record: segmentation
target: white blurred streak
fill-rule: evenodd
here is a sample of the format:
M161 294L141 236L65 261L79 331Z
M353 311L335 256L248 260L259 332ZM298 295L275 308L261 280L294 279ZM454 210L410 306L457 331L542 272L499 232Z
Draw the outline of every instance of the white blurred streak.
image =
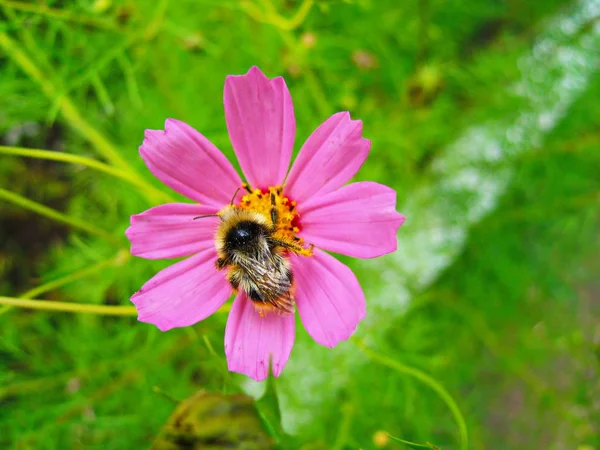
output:
M382 337L397 318L403 314L412 296L426 289L448 265L452 263L464 245L469 228L493 210L511 179L511 159L520 153L540 146L544 137L560 120L574 101L585 91L591 75L598 69L600 61L600 27L589 22L600 14L600 0L580 1L572 10L549 21L529 54L521 58L518 64L522 77L510 90L525 99L523 108L504 120L476 125L467 130L434 161L432 182L417 189L408 202L398 208L408 219L399 232L399 250L393 255L360 263L360 267L369 272L379 272L379 283L371 283L367 290L368 318L359 326L358 335L368 340ZM292 432L301 432L321 421L325 411L330 410L324 404L333 402L347 381L366 361L349 343L342 343L333 350L319 347L301 329L290 360L278 384L285 430ZM248 391L257 395L263 390L261 385L248 381L245 386Z

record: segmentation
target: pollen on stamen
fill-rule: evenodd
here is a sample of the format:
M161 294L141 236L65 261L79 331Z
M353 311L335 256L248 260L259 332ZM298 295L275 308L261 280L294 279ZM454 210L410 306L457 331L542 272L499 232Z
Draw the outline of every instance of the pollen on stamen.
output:
M269 221L271 221L271 209L275 206L277 222L274 237L294 246L294 252L306 256L312 256L312 249L306 249L302 246L303 242L302 238L295 235L301 231L298 225L299 214L296 209L297 201L291 201L283 195L283 186L274 186L270 187L266 190L256 189L252 189L246 184L241 185L248 193L243 196L239 205L240 208L260 213Z

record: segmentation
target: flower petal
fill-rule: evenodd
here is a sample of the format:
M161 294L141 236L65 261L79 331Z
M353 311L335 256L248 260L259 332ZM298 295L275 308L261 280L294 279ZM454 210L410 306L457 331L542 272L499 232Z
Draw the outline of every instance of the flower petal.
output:
M395 251L397 247L396 233L406 218L395 210L396 200L396 191L386 186L372 182L357 182L325 195L314 197L299 206L302 230L299 234L309 243L326 250L358 258L372 258Z
M317 194L322 195L336 190L350 180L362 165L367 157L371 145L370 141L362 137L362 122L358 120L351 120L349 112L340 112L330 117L311 134L301 149L291 169L286 182L286 194L300 203Z
M333 257L319 250L315 250L313 257L292 256L292 262L294 276L297 288L296 295L296 302L299 313L306 330L317 343L329 347L334 347L341 341L349 338L354 332L358 323L363 319L366 313L365 297L356 277L350 269Z
M294 314L280 315L276 313L268 313L261 318L251 301L241 290L234 301L227 323L225 334L225 351L227 358L229 370L245 374L257 381L267 379L270 361L274 377L279 376L289 357L292 349L295 337L295 321Z
M217 271L215 263L217 256L214 246L162 270L147 282L143 286L131 299L138 311L138 320L156 325L160 330L165 331L175 327L189 326L198 322L211 315L221 307L231 294L231 286L225 277L225 273Z
M200 251L214 246L214 234L219 222L218 217L210 217L194 220L194 217L216 213L217 209L212 206L203 206L195 204L173 203L158 206L136 215L131 215L131 226L126 230L126 234L131 243L131 251L133 255L149 259L158 259L175 258L192 255Z
M168 118L165 123L165 130L146 130L144 142L140 148L140 154L151 172L165 184L186 197L201 203L216 206L220 208L229 203L236 190L241 184L241 180L233 167L222 153L207 139L192 127L180 121Z
M278 185L282 183L289 166L294 142L296 127L293 105L290 94L283 78L279 77L270 80L256 67L252 67L246 75L228 76L225 81L224 102L227 126L231 141L242 169L248 181L253 188L265 188Z

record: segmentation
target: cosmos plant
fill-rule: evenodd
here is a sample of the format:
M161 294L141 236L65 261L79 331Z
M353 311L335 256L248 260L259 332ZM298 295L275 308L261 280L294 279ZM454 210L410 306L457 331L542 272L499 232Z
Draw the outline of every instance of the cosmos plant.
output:
M365 297L356 277L350 269L327 252L331 252L359 258L373 258L395 251L397 244L396 233L405 218L395 210L396 194L391 188L374 182L357 182L346 185L365 161L370 149L370 141L362 137L362 122L351 119L348 112L336 113L320 125L305 142L289 171L295 137L296 125L292 100L283 77L269 79L255 66L246 75L226 77L224 92L225 115L230 138L246 181L242 180L228 160L207 138L185 123L168 118L164 130L147 130L139 152L150 171L166 185L195 202L163 204L131 217L131 225L126 232L134 255L148 259L187 258L161 271L148 281L130 300L137 306L139 320L156 325L161 330L192 325L216 312L236 292L225 330L225 349L229 370L245 374L258 381L266 379L270 366L274 376L279 376L289 358L295 338L294 302L306 331L317 343L331 348L351 336L366 313ZM274 258L278 258L290 284L286 291L291 299L287 308L272 307L234 280L241 267L230 261L226 264L228 240L236 224L229 219L233 211L260 224L259 231L282 245L268 247ZM277 281L277 277L267 270L263 275L265 283ZM245 234L238 230L236 237L243 240Z

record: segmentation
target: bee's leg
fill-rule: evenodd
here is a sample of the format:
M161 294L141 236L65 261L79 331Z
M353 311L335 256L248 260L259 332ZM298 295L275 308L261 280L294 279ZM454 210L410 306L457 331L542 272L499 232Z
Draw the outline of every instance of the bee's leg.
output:
M248 297L253 301L256 302L264 302L265 300L259 289L255 287L250 287L247 292Z
M270 196L271 202L271 212L270 210L273 227L276 227L278 218L278 215L276 205L276 200L275 193L271 192Z
M277 239L275 238L271 237L268 239L273 245L282 247L290 250L295 251L302 248L300 245L293 243Z
M273 245L282 247L291 251L297 254L308 256L311 256L314 245L310 243L309 249L306 249L299 244L270 237L269 240Z
M238 268L237 270L235 266L233 266L232 271L231 269L227 275L227 279L233 289L233 290L237 292L240 287L241 279L241 275L239 270Z
M229 265L229 263L226 259L222 258L218 258L216 262L216 266L218 270L222 270L223 269Z

